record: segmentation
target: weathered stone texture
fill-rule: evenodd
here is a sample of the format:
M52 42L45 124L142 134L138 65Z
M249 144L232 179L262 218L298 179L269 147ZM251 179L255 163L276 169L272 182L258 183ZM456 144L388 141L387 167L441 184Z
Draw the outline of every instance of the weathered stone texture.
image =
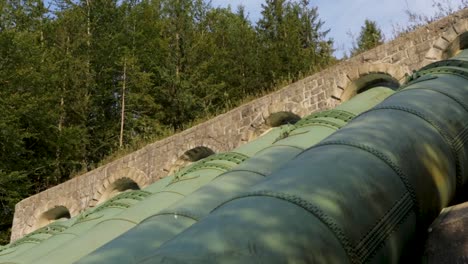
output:
M456 263L468 263L468 238L467 234L468 230L468 203L465 203L444 209L440 215L428 230L428 238L425 244L422 262L425 263L449 264Z
M66 206L73 217L89 207L93 206L106 187L119 177L129 177L142 187L146 186L167 175L173 165L186 151L199 146L204 146L216 152L228 151L252 139L255 129L263 125L270 114L281 111L289 111L301 116L320 110L332 108L342 102L349 86L363 75L374 73L386 73L402 83L408 74L433 61L442 59L443 51L461 34L468 31L468 10L464 10L419 29L341 63L274 92L173 136L154 143L124 157L22 201L16 205L13 225L12 240L16 240L36 228L37 219L44 212L56 206Z

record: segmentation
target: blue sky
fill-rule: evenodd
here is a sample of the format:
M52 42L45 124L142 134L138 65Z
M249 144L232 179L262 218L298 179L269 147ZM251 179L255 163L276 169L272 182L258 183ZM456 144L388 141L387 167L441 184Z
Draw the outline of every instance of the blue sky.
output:
M408 19L404 11L408 9L415 10L422 14L431 15L436 11L432 6L432 0L311 0L313 5L318 6L318 10L320 18L325 21L325 28L331 28L329 36L335 40L336 56L341 57L344 51L352 48L351 39L348 33L349 31L357 37L366 18L377 21L378 25L382 30L387 39L392 38L393 29L393 25L398 24L403 25L407 24ZM245 6L250 18L253 22L257 21L260 15L261 9L261 4L265 0L211 0L214 7L223 7L231 5L235 11L236 7L241 4ZM452 4L456 4L460 0L452 0Z

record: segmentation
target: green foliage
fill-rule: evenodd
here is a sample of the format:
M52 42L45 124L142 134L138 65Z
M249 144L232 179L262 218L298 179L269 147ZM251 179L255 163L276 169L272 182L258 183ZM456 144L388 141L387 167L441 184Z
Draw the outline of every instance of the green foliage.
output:
M18 171L7 173L1 170L0 171L0 244L6 244L9 242L10 238L11 223L13 219L14 208L15 204L25 197L23 195L30 193L29 188L30 190L31 185L27 177L26 173Z
M7 243L15 202L67 180L73 175L93 169L110 156L116 155L179 130L238 105L255 96L260 95L278 86L319 70L335 61L332 55L332 40L325 38L329 30L324 30L317 9L307 1L267 0L263 6L263 16L255 28L247 18L242 6L234 12L230 9L212 8L206 0L54 0L49 11L42 0L0 0L0 159L0 202L1 208L0 243Z
M318 18L318 9L311 6L310 1L306 0L298 1L272 0L267 0L262 6L263 10L262 13L263 17L257 23L257 29L260 40L260 45L261 76L266 79L261 80L269 87L276 85L282 80L296 80L303 75L314 72L328 65L334 61L332 48L333 42L331 39L326 39L329 30L322 30L324 22Z
M355 55L371 49L382 44L384 42L382 32L378 27L375 21L373 21L366 19L364 24L365 25L361 27L361 31L357 40L357 45L351 52L352 57Z

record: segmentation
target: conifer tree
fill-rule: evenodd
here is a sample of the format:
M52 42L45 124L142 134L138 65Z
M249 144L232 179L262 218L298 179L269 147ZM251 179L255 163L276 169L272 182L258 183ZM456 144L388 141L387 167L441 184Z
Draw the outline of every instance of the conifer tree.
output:
M353 48L351 52L352 56L358 54L382 44L384 40L383 39L383 35L376 22L366 19L364 24L361 28L361 31L356 41L357 42L357 46Z
M329 31L322 29L324 23L319 19L317 8L312 6L308 0L295 1L275 0L267 0L262 6L262 17L258 22L257 30L260 37L261 45L262 77L266 78L265 82L271 85L286 80L291 81L296 80L299 76L311 73L327 65L333 61L332 56L332 39L325 39Z

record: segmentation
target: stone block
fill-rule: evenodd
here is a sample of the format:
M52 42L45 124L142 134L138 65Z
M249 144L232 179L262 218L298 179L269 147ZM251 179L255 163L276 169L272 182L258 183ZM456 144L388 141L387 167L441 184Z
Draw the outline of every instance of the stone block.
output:
M391 63L396 63L400 62L400 64L402 60L406 58L407 55L405 51L400 51L396 53L392 56L391 61L393 62Z
M322 86L324 83L324 79L322 78L318 78L317 81L317 86Z
M296 95L292 97L291 97L289 101L296 103L299 103L303 101L303 96L301 95Z
M335 78L336 86L339 88L344 89L348 85L349 81L345 74L343 73L341 73L336 75L336 80Z
M318 103L318 108L320 111L325 110L330 108L328 106L326 100L324 100L319 102Z
M325 97L325 92L321 92L323 93L319 93L317 96L317 99L319 103L325 100L326 96Z
M442 50L433 48L426 53L425 58L431 60L440 60L442 57Z
M459 35L463 33L468 31L468 21L464 20L465 21L460 21L454 24L453 27L458 36Z
M447 40L441 37L442 38L437 39L434 43L433 47L442 51L445 51L450 44Z
M388 71L389 66L388 64L380 63L376 63L378 64L373 64L371 68L371 72L383 73L387 73Z
M351 80L355 80L359 78L359 64L350 64L346 69L346 74L348 79ZM344 88L346 88L345 86Z
M442 38L446 40L449 44L453 42L458 36L459 35L455 30L453 26L451 27L450 27L443 33Z
M241 118L244 118L251 115L252 111L252 107L249 105L245 105L247 106L243 106L241 112Z
M367 64L362 64L362 65L358 67L359 77L369 74L371 70L370 68L370 64L369 64L365 63ZM355 79L352 80L355 81Z
M426 54L431 48L432 47L430 42L429 41L423 42L415 46L415 52L416 53L412 54L408 52L408 54L410 57L414 57L410 55L412 55L418 56L420 54Z
M380 60L382 63L391 63L392 62L391 57L392 56L387 56Z
M312 91L311 89L311 94L314 95L318 94L318 93L322 92L323 88L321 87L315 87Z
M404 71L403 67L398 66L394 65L396 66L388 67L387 73L393 77L398 80L405 75L405 71Z
M372 62L377 61L378 57L376 52L375 50L372 50L368 51L362 54L362 60L365 62Z
M440 264L465 263L468 258L468 203L464 203L444 209L428 230L428 237L425 244L424 255L423 254L424 263L436 263Z
M341 98L342 95L344 90L336 86L332 87L332 88L330 92L330 96L333 97L337 98Z

